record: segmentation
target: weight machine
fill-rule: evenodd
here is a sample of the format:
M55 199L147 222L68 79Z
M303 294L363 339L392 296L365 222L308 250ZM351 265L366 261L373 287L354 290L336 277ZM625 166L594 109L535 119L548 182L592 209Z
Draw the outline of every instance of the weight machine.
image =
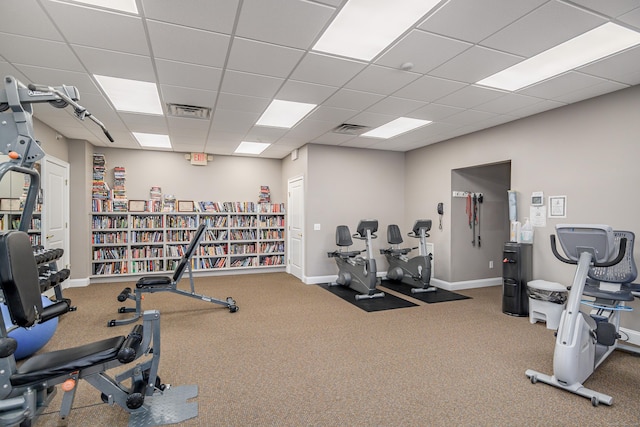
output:
M29 427L48 406L56 393L56 386L61 384L64 391L60 412L61 419L65 420L71 411L79 379L84 379L99 391L105 403L120 406L130 414L130 425L145 426L176 423L197 416L197 404L185 401L197 395L197 386L170 387L161 383L157 374L160 358L160 313L154 310L144 311L142 324L137 324L127 336L118 336L83 345L29 357L18 368L14 354L19 343L8 334L16 327L28 328L56 317L70 310L68 300L62 300L43 308L41 293L43 285L39 276L38 263L51 262L51 253L35 253L27 234L39 192L40 175L33 165L46 155L34 137L31 104L46 102L57 108L64 108L71 104L78 119L89 118L100 126L109 140L114 142L102 123L76 102L79 98L77 89L70 86L51 87L31 84L27 87L11 76L5 76L4 89L0 89L0 153L7 154L10 160L0 165L0 179L11 170L31 177L18 230L0 232L0 302L6 303L11 326L5 326L4 317L0 312L0 427L13 426ZM115 376L108 375L107 370L129 364L141 358L135 366L123 372L120 368ZM56 297L62 296L57 285Z

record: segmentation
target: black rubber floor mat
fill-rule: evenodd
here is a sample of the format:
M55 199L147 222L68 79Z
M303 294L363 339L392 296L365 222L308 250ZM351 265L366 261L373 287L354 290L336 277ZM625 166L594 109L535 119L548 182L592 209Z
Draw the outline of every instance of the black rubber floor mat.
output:
M435 303L459 300L470 299L470 297L446 290L438 288L433 292L412 293L411 291L412 287L404 283L387 280L382 280L381 286L427 303Z
M330 286L327 284L320 284L320 286L337 296L367 312L372 312L401 308L412 307L418 305L411 302L385 292L385 297L377 298L356 300L357 292L347 287L341 286Z

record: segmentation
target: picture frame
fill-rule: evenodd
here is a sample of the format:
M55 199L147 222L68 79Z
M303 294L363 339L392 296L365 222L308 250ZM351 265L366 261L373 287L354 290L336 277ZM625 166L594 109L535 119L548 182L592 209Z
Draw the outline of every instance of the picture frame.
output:
M567 196L549 196L549 210L548 214L549 218L566 218L567 214Z
M178 204L178 209L176 209L180 212L193 212L194 210L194 201L180 200L176 203Z
M146 208L146 201L144 200L129 200L128 203L128 211L131 212L145 212Z

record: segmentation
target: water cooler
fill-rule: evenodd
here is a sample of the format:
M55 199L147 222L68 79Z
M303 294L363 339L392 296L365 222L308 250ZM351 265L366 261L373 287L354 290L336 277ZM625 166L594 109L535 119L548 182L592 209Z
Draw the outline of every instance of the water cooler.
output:
M503 255L503 292L502 311L507 314L515 316L528 316L529 312L527 289L527 283L532 280L532 244L509 242L504 244Z

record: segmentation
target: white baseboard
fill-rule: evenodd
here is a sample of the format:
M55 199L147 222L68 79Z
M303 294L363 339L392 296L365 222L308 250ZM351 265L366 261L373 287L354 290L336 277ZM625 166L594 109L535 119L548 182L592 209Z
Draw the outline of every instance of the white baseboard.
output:
M63 283L63 289L67 288L78 287L84 287L89 286L90 282L89 278L82 278L80 279L70 279L64 282Z

